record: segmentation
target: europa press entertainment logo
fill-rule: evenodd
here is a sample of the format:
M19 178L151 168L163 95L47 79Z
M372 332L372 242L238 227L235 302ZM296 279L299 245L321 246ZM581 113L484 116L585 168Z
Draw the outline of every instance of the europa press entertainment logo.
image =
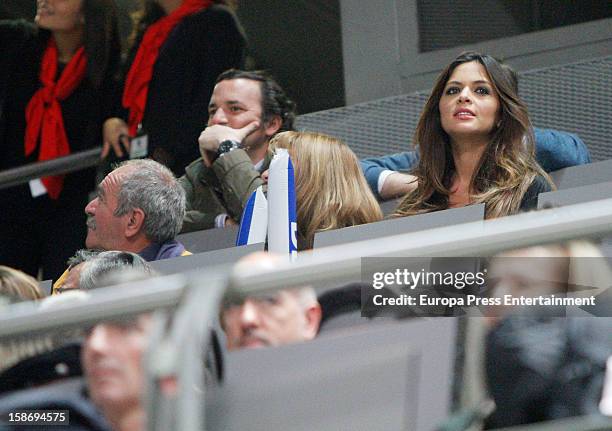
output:
M547 265L556 269L563 261L550 262L543 259L513 259L496 257L491 259L473 258L363 258L362 263L362 279L365 287L362 291L362 314L366 316L378 313L429 316L483 316L498 317L517 312L560 317L584 315L612 316L612 290L607 286L594 286L585 281L581 284L576 282L562 282L556 278L557 272L546 272ZM585 269L588 262L582 262Z

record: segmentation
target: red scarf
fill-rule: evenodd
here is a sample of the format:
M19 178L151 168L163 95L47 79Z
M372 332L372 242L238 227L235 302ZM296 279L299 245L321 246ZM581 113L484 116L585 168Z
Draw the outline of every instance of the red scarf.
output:
M79 48L56 81L58 57L57 47L52 37L48 43L43 55L39 77L42 86L34 94L27 105L26 112L25 155L27 156L34 152L40 137L40 146L38 160L43 161L69 155L70 149L65 130L61 107L59 102L70 96L85 76L87 65L87 60L83 46ZM64 176L43 177L42 181L50 197L54 199L58 198L63 186Z
M153 71L160 49L175 26L185 17L208 7L212 4L212 0L184 0L179 8L148 27L143 37L133 62L127 75L122 102L124 107L129 109L129 117L128 122L130 135L135 136L139 125L142 121L146 104L149 84L152 78Z

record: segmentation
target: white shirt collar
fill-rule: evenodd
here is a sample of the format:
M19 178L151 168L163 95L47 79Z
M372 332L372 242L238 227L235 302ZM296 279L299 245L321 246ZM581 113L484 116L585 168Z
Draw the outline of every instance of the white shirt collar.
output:
M261 172L264 163L264 159L263 159L258 162L254 164L254 167L257 171Z

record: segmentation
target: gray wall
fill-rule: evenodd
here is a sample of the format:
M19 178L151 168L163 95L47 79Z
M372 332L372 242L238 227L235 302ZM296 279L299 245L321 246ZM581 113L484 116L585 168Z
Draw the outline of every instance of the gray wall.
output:
M496 0L479 3L471 0L417 0L420 36L419 41L420 51L425 52L454 47L494 39L520 35L520 34L587 22L604 18L612 18L612 3L599 0L561 1L557 0Z
M340 0L342 26L346 100L348 105L430 88L439 71L460 52L467 49L480 50L504 59L519 71L535 69L609 55L612 51L612 18L566 26L556 29L517 34L522 29L533 29L537 23L542 28L551 24L540 15L536 24L519 13L515 8L508 8L505 0L491 0L485 3L486 9L476 2L442 2L435 0L431 4L438 4L438 9L419 10L418 0L372 0L366 3L358 0ZM438 15L434 23L424 17L423 36L419 31L419 14ZM422 53L421 47L430 49L440 45L442 49ZM465 44L448 48L453 39ZM484 38L489 33L493 40L473 42ZM594 12L589 10L583 16L588 18ZM465 10L457 8L459 4L464 4ZM421 36L428 38L421 43ZM488 25L487 19L496 25Z

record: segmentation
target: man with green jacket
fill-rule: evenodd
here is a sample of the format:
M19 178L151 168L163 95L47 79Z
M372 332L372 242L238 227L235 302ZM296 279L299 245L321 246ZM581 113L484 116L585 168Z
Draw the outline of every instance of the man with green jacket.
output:
M201 134L198 141L202 156L185 168L186 174L178 180L186 192L187 206L182 231L187 232L233 225L239 222L244 205L254 190L264 183L260 174L267 169L271 159L268 149L268 141L277 133L293 129L295 117L295 105L271 76L261 71L243 71L232 69L221 74L217 79L209 105L209 115L208 126Z

